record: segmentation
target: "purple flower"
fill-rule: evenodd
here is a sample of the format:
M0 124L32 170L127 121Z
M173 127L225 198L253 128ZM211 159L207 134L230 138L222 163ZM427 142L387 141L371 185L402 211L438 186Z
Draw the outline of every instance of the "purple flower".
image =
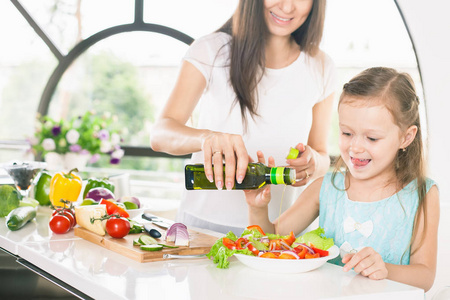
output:
M100 154L96 154L92 155L92 156L89 161L89 163L92 163L90 164L97 162L100 158Z
M73 152L80 152L82 149L80 145L76 144L72 145L70 145L69 148L70 151Z
M105 129L101 129L103 130L100 130L98 134L98 138L103 141L104 140L108 140L110 136L109 133L109 131Z
M80 154L84 155L88 155L91 153L86 149L82 149L80 153Z
M53 127L51 131L53 132L51 133L55 136L58 136L61 132L61 127L56 125L56 126Z
M120 159L118 158L111 158L110 160L110 164L115 164L116 165L120 163Z

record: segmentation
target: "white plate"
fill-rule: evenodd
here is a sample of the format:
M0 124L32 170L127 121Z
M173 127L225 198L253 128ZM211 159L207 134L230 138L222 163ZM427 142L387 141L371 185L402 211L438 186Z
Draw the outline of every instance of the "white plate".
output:
M150 205L146 204L142 204L140 208L136 209L126 209L126 210L129 214L129 218L131 218L131 219L141 215L147 210L150 208Z
M325 257L316 258L310 259L301 259L297 260L287 259L278 259L264 258L253 256L241 254L234 254L235 257L242 263L247 266L256 270L267 272L278 273L282 273L289 274L307 272L318 268L327 262L327 261L336 257L339 255L339 248L335 245L328 249L329 255Z

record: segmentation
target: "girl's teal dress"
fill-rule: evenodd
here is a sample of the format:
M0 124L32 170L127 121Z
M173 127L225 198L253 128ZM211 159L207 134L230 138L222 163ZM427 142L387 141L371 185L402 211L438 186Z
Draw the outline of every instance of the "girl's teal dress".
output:
M334 243L340 248L341 256L329 262L343 266L341 259L345 254L357 251L365 247L371 247L380 254L386 263L408 265L410 260L410 245L415 217L418 206L417 181L413 180L399 192L387 198L374 202L357 202L349 199L344 188L345 178L342 173L337 173L335 178L334 187L331 181L331 173L327 173L324 177L320 193L320 209L319 224L325 231L326 236L334 239ZM436 183L427 177L426 182L427 192Z

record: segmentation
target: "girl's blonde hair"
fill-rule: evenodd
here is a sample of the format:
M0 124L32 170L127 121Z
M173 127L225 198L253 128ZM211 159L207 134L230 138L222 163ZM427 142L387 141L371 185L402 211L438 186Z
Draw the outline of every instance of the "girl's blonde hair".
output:
M399 190L415 179L417 180L417 190L419 203L416 218L422 210L424 217L424 224L426 224L426 208L424 204L426 193L425 170L424 156L419 111L419 99L416 94L414 83L409 74L405 73L401 73L391 68L379 67L367 69L356 76L344 85L342 94L340 95L339 105L343 103L366 101L380 101L390 112L396 125L404 132L410 127L415 125L418 129L415 138L407 148L398 150L396 158L395 167L396 178ZM341 172L343 169L348 170L340 156L336 163L332 178L333 184L337 172ZM415 227L413 237L417 236L417 230Z

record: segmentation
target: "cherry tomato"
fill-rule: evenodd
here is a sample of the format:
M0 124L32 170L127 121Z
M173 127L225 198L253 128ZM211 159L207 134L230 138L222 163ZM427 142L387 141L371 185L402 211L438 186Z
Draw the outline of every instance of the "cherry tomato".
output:
M258 231L264 236L265 236L265 234L261 227L258 225L252 225L247 227L248 230L252 230L256 229Z
M113 217L112 217L106 221L106 230L108 234L112 237L117 238L121 238L125 236L129 233L130 229L130 223L126 218L120 217L121 218Z
M59 214L57 214L51 218L49 224L50 229L55 233L58 234L63 234L68 232L71 228L71 222L67 216Z
M222 240L223 245L229 249L231 250L235 250L236 248L236 243L232 240L228 238L224 237Z
M75 216L71 212L67 210L67 211L62 212L63 215L69 218L71 224L71 228L73 228L76 224Z
M71 224L71 228L75 226L76 225L75 212L74 213L73 209L64 208L58 208L53 211L52 216L59 215L64 215L69 218Z

